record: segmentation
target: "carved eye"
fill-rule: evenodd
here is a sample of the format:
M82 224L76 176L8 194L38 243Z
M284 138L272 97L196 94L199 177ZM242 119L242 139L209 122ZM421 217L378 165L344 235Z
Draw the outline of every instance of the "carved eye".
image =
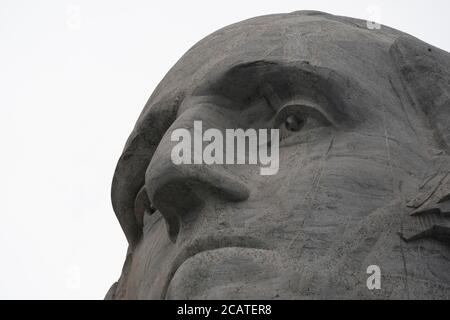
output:
M284 123L285 128L289 131L296 132L300 131L303 127L305 123L305 119L304 121L303 117L300 117L293 115L291 115L287 117Z
M332 125L331 123L318 108L310 105L302 104L290 104L281 108L275 116L273 127L280 129L280 140L284 140L292 136L298 136L303 131L308 131L315 128Z
M299 132L304 128L307 121L306 117L301 115L293 114L289 115L287 115L283 122L278 126L280 137L280 141L285 139L294 134Z

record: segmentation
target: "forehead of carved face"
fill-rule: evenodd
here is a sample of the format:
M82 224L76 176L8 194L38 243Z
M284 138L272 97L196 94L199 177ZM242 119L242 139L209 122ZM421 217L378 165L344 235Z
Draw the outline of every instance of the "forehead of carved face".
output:
M222 29L205 38L188 51L169 72L151 96L128 141L115 173L112 193L114 208L133 250L133 264L128 293L132 297L224 297L241 292L242 297L269 297L273 289L291 297L288 284L297 265L305 261L318 264L351 223L356 223L379 208L412 195L423 177L433 150L441 148L427 126L422 110L416 108L402 81L393 46L402 33L386 27L379 30L368 30L363 21L312 12L303 12L254 18ZM171 140L171 132L182 127L193 132L194 121L202 121L203 129L214 128L222 132L231 128L280 129L279 170L275 175L261 176L256 165L176 165L171 160L171 151L176 143ZM293 129L289 127L292 119L301 123ZM149 284L146 290L140 290L143 281ZM252 285L239 287L243 280Z

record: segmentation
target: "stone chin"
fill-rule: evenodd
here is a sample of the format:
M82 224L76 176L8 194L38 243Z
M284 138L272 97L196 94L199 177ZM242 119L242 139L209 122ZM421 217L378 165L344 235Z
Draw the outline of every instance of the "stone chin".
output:
M311 11L257 17L234 24L217 31L195 44L171 69L152 94L137 121L117 165L112 184L112 200L115 213L130 245L120 279L109 290L106 299L344 299L348 298L375 299L442 299L450 297L450 228L448 216L450 209L450 54L387 26L369 29L366 21ZM279 156L276 175L263 176L257 166L224 163L179 165L170 160L174 144L170 136L180 128L193 134L195 121L201 121L203 130L223 135L227 129L277 129L279 133ZM369 290L366 284L368 266L377 265L381 273L381 290Z

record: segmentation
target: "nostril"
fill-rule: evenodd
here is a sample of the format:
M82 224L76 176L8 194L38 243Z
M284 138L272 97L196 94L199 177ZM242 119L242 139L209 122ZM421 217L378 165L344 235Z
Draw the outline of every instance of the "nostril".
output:
M183 223L190 223L182 219L189 216L189 221L195 221L190 217L196 217L192 213L200 211L206 197L212 196L228 201L236 202L246 200L249 196L249 188L236 176L222 168L210 166L201 166L189 165L177 166L168 161L159 161L154 158L147 169L146 176L146 186L148 195L151 201L164 218L171 241L175 242L179 233Z
M144 185L139 191L137 195L136 196L134 204L134 213L137 224L141 231L143 227L143 223L144 215L147 211L148 214L153 214L156 210L150 201L148 197L146 189Z
M192 212L200 210L203 204L202 199L193 191L194 189L192 184L189 180L181 179L175 179L157 188L152 198L156 206L163 216L165 220L169 236L172 242L176 242L182 223L182 217L186 216Z

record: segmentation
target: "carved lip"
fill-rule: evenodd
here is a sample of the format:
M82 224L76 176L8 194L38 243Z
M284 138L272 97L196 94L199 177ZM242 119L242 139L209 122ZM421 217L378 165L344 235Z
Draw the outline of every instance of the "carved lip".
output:
M162 292L162 298L166 299L168 288L176 272L182 264L194 256L203 252L235 247L235 248L258 249L271 250L266 243L259 239L254 237L242 235L224 235L222 236L209 236L198 238L192 241L182 249L180 253L175 258L170 271L167 277L166 283Z

